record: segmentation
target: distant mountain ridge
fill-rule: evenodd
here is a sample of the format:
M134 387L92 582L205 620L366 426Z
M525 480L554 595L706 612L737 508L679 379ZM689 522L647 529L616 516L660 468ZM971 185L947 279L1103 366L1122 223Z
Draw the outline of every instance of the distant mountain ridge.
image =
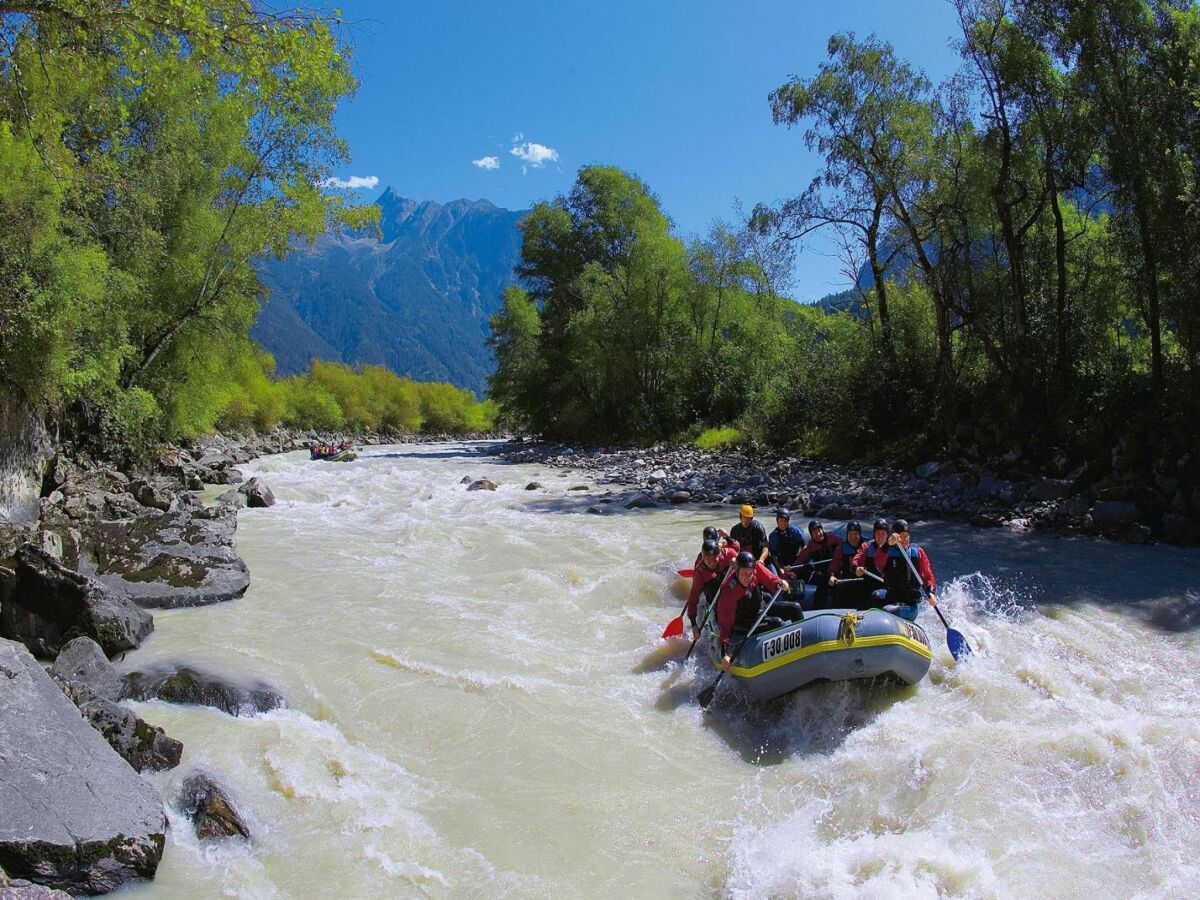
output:
M379 199L382 240L356 231L322 235L312 245L300 245L285 260L265 260L259 271L270 292L250 335L275 357L279 374L295 374L306 370L313 358L356 364L378 364L420 380L447 381L483 394L495 361L486 343L490 316L499 309L501 290L517 281L513 269L519 260L521 235L517 224L529 212L503 209L485 200L459 200L443 204L405 198L389 187Z

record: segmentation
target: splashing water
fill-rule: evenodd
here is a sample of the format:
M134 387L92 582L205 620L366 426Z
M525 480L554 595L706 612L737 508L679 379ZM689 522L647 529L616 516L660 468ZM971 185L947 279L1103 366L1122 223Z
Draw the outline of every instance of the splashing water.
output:
M983 531L941 523L913 524L942 581L942 610L977 650L968 664L954 664L936 616L921 613L936 653L929 677L914 688L856 683L820 685L766 705L750 704L724 684L709 714L700 713L694 697L715 675L706 659L681 660L689 642L657 639L683 602L674 569L692 562L703 524L732 522L730 509L626 510L568 490L581 476L495 462L470 445L372 449L354 464L311 463L294 453L248 466L270 484L281 503L242 513L238 545L255 579L245 599L207 609L164 611L150 640L122 663L129 669L168 659L271 682L290 707L248 719L158 703L136 704L140 713L186 744L183 768L157 777L168 799L192 765L214 770L250 822L252 841L202 846L172 811L172 834L157 882L130 891L175 897L240 896L830 896L834 897L1195 896L1200 888L1194 853L1200 834L1200 690L1196 575L1200 552ZM497 492L466 492L462 476L496 480Z

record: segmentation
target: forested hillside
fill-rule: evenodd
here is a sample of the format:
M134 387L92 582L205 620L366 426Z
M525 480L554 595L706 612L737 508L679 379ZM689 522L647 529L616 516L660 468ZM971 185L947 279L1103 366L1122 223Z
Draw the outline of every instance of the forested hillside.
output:
M771 91L769 113L824 158L823 171L796 173L797 195L780 203L758 205L746 229L717 229L704 240L682 243L647 184L615 169L584 168L570 193L535 207L525 224L520 268L529 291L511 288L493 327L499 365L492 389L512 424L565 439L650 441L716 426L820 454L909 460L928 455L954 455L1067 474L1090 481L1103 499L1131 500L1152 514L1200 513L1200 480L1195 476L1200 380L1200 9L1183 0L956 0L962 68L938 86L876 36L834 35L826 59ZM834 234L848 272L864 271L849 296L811 308L783 302L771 272L786 267L787 254L821 231Z
M266 260L261 267L264 281L271 292L250 335L275 356L281 375L305 371L313 358L347 363L381 365L420 380L447 381L483 394L495 363L486 343L489 317L498 310L502 289L513 281L521 237L516 224L525 213L501 209L485 201L458 201L442 204L404 199L390 188L379 198L380 235L355 232L323 235L281 260Z

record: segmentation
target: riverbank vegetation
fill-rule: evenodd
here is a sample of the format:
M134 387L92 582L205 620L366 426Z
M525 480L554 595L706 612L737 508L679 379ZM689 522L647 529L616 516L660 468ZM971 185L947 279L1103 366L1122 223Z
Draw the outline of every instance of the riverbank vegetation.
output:
M780 127L795 127L825 161L821 172L797 173L798 193L779 203L758 205L740 228L717 226L704 239L681 241L647 184L614 168L586 167L569 193L536 207L523 224L522 287L510 289L493 325L498 368L491 390L509 424L561 440L651 442L707 427L733 427L760 440L836 457L862 453L904 459L940 454L1013 461L1063 472L1090 463L1094 474L1135 472L1144 505L1200 508L1189 466L1200 396L1200 15L1195 4L1180 0L958 0L962 69L938 86L878 38L836 34L816 71L781 84L770 94L770 110ZM856 284L840 306L800 306L783 298L789 253L808 246L817 233L832 235Z
M275 380L273 358L260 350L243 358L232 382L226 385L221 412L216 422L221 429L266 431L279 425L324 431L346 429L379 433L430 433L473 434L494 430L497 410L493 401L478 402L472 392L447 383L415 382L380 366L349 367L338 363L313 361L307 374Z

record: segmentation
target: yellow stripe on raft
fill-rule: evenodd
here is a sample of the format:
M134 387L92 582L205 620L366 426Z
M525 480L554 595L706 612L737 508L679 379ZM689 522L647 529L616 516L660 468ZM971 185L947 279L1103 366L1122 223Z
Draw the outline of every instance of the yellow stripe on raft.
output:
M851 646L839 640L825 641L785 653L752 667L731 666L730 672L738 677L752 678L792 662L820 653L834 651L851 651L862 648L892 645L900 646L928 659L932 660L932 651L926 646L903 635L895 634L878 635L858 637Z

